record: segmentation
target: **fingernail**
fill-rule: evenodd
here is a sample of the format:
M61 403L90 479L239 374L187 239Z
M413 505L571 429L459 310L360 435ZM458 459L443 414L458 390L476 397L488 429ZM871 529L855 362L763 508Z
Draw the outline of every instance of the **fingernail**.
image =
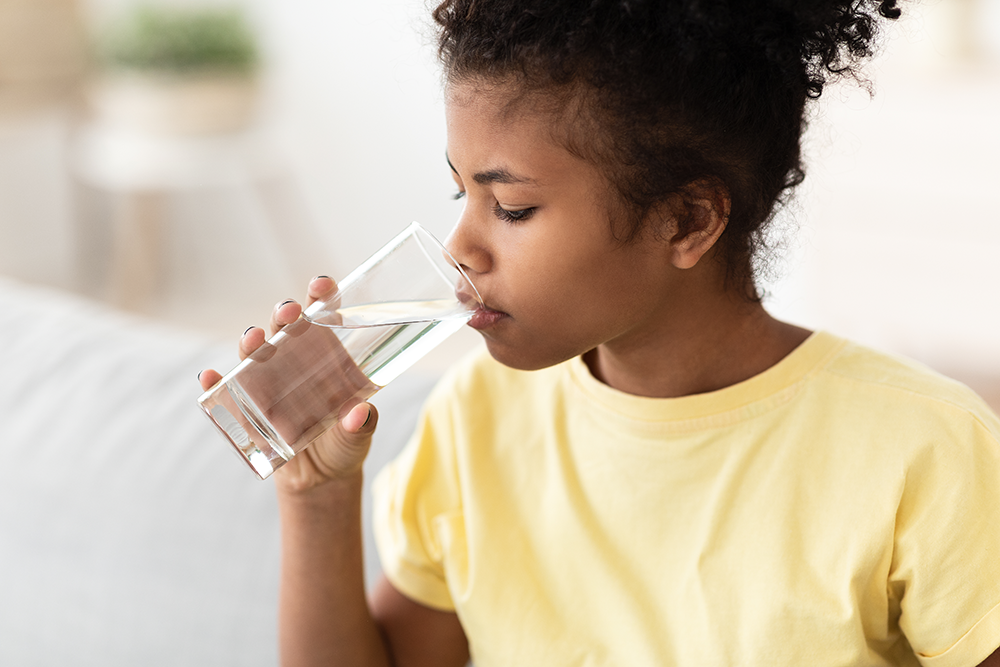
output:
M368 415L366 418L365 422L363 423L361 428L364 428L370 420L371 419L372 413L371 407L369 407L368 410Z
M284 301L280 303L279 303L277 308L279 309L285 305L289 304L290 303L294 303L295 299L288 299Z
M204 371L201 371L197 374L197 378L200 383L200 379Z
M320 279L331 279L330 276L322 275L318 275L314 277L313 277L311 281L309 282L314 281Z
M247 328L244 333L243 336L246 336L252 329L256 328L255 326L251 326Z

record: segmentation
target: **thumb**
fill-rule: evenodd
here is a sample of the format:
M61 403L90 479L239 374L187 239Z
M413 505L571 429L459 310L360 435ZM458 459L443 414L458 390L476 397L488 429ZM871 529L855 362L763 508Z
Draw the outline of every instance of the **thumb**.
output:
M373 433L377 425L378 417L377 411L373 405L369 403L360 403L353 408L341 421L345 432L349 435L365 439Z
M378 422L378 413L374 406L368 403L360 403L352 408L344 417L319 440L311 445L309 450L318 470L327 477L334 478L350 475L361 469L371 444L372 436Z
M330 481L354 476L362 470L365 458L369 450L378 419L378 412L370 403L358 403L332 427L276 472L278 486L292 493L302 493L318 487Z

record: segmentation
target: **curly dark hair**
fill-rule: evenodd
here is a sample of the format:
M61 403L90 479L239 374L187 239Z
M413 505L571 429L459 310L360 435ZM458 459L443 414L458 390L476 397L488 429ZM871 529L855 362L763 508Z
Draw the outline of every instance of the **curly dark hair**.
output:
M721 183L729 193L731 209L727 227L719 242L728 285L744 291L750 299L759 300L755 272L767 226L779 205L804 178L800 143L807 99L819 97L829 79L846 75L857 77L856 66L873 52L881 18L894 19L901 15L896 0L444 0L432 13L439 27L439 53L448 82L514 80L526 91L585 91L588 114L600 132L587 134L588 147L573 146L601 164L626 213L615 228L624 243L637 237L651 209L697 181Z

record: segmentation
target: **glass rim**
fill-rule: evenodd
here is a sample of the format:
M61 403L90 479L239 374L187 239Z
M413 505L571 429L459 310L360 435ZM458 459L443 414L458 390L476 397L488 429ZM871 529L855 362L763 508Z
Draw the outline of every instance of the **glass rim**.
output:
M465 308L467 313L486 306L476 286L460 264L440 240L418 222L413 221L341 280L336 281L337 290L327 298L314 303L303 310L302 317L313 324L324 325L319 320L327 310L323 305L336 298L338 294L349 289L354 283L384 260L390 254L407 240L413 237L429 263L445 282L454 286L456 297L463 305L470 299L476 302L474 306ZM449 277L444 273L441 261L434 258L432 253L428 251L422 239L426 239L443 254L444 264L457 271L460 277L457 281ZM463 282L471 288L471 294L463 288Z

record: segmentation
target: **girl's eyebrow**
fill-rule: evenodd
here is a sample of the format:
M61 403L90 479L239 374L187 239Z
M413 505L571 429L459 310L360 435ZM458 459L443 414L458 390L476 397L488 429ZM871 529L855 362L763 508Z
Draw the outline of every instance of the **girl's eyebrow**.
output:
M484 185L492 183L511 184L536 184L533 179L516 176L504 168L497 168L474 174L473 179L476 183ZM452 171L457 175L459 174L451 162L446 150L445 157L447 162Z

